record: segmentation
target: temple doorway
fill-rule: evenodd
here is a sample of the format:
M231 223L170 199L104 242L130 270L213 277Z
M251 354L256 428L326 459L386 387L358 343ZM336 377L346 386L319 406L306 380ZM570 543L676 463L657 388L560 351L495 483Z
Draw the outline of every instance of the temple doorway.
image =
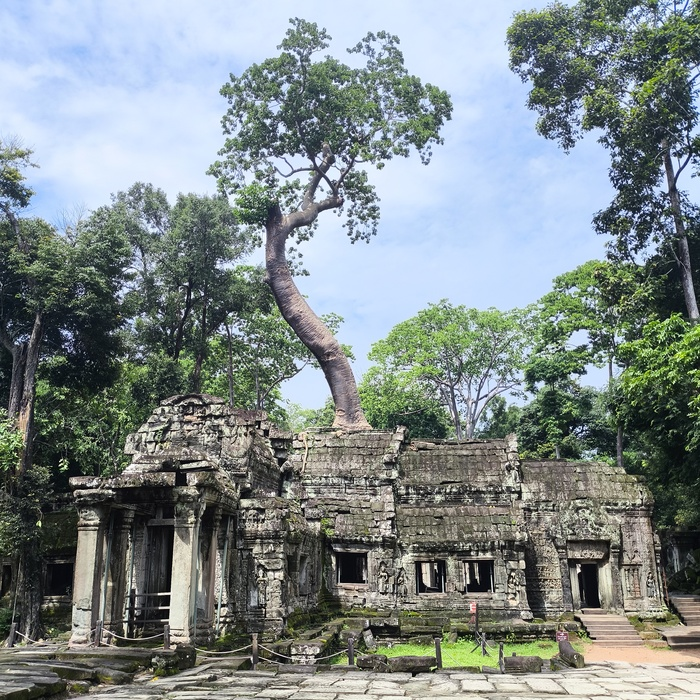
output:
M580 608L600 608L598 567L597 563L581 563L577 573L580 604Z

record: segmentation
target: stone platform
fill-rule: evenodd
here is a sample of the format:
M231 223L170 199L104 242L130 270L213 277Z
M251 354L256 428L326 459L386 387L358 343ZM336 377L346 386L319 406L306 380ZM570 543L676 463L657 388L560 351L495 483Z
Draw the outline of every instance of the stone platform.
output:
M516 676L467 673L449 669L413 677L409 674L381 674L352 670L345 667L326 667L325 672L315 672L312 666L303 673L264 671L229 671L212 663L192 669L172 677L138 682L128 687L111 688L91 693L91 697L104 697L110 700L246 700L254 698L261 700L285 699L296 700L388 700L401 698L415 700L503 700L512 698L545 699L566 698L612 700L700 700L700 665L689 667L669 667L654 665L636 665L611 662L591 665L579 670Z

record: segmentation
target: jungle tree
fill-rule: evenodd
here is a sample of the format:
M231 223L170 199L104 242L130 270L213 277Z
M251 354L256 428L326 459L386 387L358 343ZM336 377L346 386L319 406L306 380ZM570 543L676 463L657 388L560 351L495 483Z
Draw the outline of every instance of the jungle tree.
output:
M287 254L290 242L307 240L313 235L319 214L332 209L345 217L345 226L351 241L368 240L376 233L379 216L378 196L370 180L370 171L383 168L394 156L407 157L414 148L424 164L430 161L432 145L442 143L439 131L452 112L448 94L410 74L405 68L398 38L385 32L371 33L348 52L354 57L350 66L330 56L315 58L329 46L330 35L315 24L294 18L276 57L255 64L223 86L221 92L231 105L221 122L227 138L219 155L223 157L209 169L217 177L221 190L234 196L242 221L264 230L266 277L283 316L318 361L329 385L336 409L335 426L350 429L369 428L361 409L356 385L349 362L339 342L313 312L294 283Z
M421 311L414 317L396 325L385 338L372 346L368 357L376 363L385 384L400 382L406 394L422 393L447 408L457 438L472 438L483 411L493 398L507 392L516 392L521 380L521 371L525 362L526 340L519 311L501 312L496 309L480 310L451 305L446 299Z
M700 136L698 132L698 80L700 76L700 3L696 0L642 0L621 2L610 0L581 0L571 6L557 1L543 9L517 13L508 33L511 69L532 85L527 105L538 113L537 131L545 137L558 141L567 152L586 131L600 132L599 142L609 151L611 159L609 177L616 194L611 204L593 218L596 231L613 235L612 253L627 258L634 257L651 245L673 251L679 271L687 316L693 324L700 319L693 277L688 239L689 231L698 224L698 210L678 184L682 176L700 167Z
M63 233L39 219L22 217L21 212L33 194L25 183L24 169L29 165L30 151L0 142L0 346L4 362L11 357L11 370L2 389L7 393L8 415L22 441L16 463L6 467L2 494L5 512L11 514L9 530L15 534L13 553L16 560L17 605L23 634L34 638L40 631L41 584L38 522L42 498L48 494L48 471L33 461L35 430L34 420L37 376L50 359L53 363L53 380L60 381L79 375L82 383L96 387L109 381L112 362L120 346L114 335L122 323L119 293L129 252L126 239L111 228L95 225L93 219L78 223Z

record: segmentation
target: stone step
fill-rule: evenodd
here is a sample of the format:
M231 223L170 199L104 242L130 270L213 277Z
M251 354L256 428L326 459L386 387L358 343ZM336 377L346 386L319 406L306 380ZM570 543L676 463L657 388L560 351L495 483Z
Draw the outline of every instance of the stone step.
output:
M621 626L602 626L586 625L586 629L589 635L589 636L600 635L608 635L615 634L622 635L637 636L637 632L633 629L629 629Z
M700 628L679 625L672 627L659 627L657 629L662 635L671 649L675 649L682 648L686 649L691 648L700 648Z
M670 596L671 603L678 613L682 620L687 626L692 627L700 626L700 596L690 595L682 595L674 594Z
M575 617L580 621L591 639L602 646L618 647L623 646L643 646L644 642L626 617L605 612L601 614L597 612L592 614L583 612Z

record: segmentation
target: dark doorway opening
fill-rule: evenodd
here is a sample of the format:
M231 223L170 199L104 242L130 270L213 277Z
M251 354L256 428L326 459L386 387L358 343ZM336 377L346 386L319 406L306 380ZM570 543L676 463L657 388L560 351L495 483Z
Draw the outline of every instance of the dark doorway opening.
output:
M473 560L471 561L464 561L465 590L467 593L484 592L494 592L494 562L490 560Z
M46 565L46 575L44 587L44 593L48 596L70 596L72 592L74 565L72 562L53 562Z
M342 583L367 584L367 553L338 552L336 553L337 573L337 582Z
M582 608L601 608L600 601L598 583L598 565L594 563L580 564L580 570L578 574L579 591Z
M147 568L144 592L139 602L143 609L143 620L165 620L169 619L174 537L174 525L159 525L147 527L148 540L146 564Z

